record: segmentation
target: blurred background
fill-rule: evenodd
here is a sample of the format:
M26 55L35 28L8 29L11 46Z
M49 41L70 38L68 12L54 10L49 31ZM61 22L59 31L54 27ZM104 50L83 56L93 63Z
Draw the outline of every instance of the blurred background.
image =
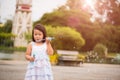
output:
M57 50L67 51L71 51L72 52L76 51L80 54L76 56L85 63L99 63L116 64L120 64L120 0L51 0L53 1L45 0L32 0L32 26L33 26L38 23L40 23L44 25L47 31L47 35L54 38L51 42L53 47L55 51L54 55L50 56L51 64L56 65L59 63L59 57L62 56L58 54ZM16 0L0 0L0 59L3 60L25 60L24 56L25 54L26 47L24 46L15 47L14 44L14 40L15 36L12 32L13 23L13 19L15 14L16 4ZM31 33L25 35L25 38L29 44L30 40L31 42Z

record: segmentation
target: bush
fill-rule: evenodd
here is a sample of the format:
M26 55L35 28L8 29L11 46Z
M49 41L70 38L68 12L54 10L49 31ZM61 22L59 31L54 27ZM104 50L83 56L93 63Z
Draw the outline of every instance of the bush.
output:
M107 56L105 55L107 48L105 45L98 43L100 44L96 44L96 46L94 48L94 52L97 52L98 54L98 56L103 57Z
M8 46L13 46L13 38L16 36L10 33L6 33L2 32L1 34L0 32L0 45L3 46L10 47Z
M113 60L114 63L120 64L120 54L116 54L116 55Z
M55 48L59 49L70 50L80 50L80 49L85 43L84 39L83 38L79 32L78 32L74 29L67 27L58 27L60 26L56 27L46 26L47 34L49 36L55 37L55 39L54 39L52 44L53 44Z

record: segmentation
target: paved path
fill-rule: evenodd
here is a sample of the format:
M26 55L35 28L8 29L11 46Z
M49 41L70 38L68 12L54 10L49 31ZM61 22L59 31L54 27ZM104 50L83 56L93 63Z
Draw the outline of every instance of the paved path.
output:
M62 66L52 66L54 78L54 80L120 80L120 65L116 65L100 64L84 64L80 67L76 67ZM23 61L1 61L0 59L0 80L24 80L24 77L27 65L27 62Z

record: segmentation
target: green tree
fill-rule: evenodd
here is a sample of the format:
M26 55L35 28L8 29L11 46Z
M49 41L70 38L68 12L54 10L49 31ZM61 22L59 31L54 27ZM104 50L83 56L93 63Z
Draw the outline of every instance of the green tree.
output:
M4 46L8 47L13 46L13 38L16 36L10 33L6 33L2 32L0 34L0 46Z
M55 37L54 41L53 39L53 44L57 50L58 49L71 50L80 50L81 48L85 43L84 39L83 38L80 33L73 29L68 27L58 27L60 26L56 27L46 26L47 34L49 36Z
M4 25L4 26L0 28L0 46L5 46L10 47L8 46L13 46L13 40L15 36L16 35L14 35L11 33L12 29L12 21L11 20L7 20L7 21Z
M96 44L96 46L94 48L94 52L97 52L100 57L105 57L106 54L105 53L107 49L108 48L104 45L100 43Z
M119 6L116 6L116 5L114 0L106 0L105 2L109 3L110 1L113 13L108 13L108 18L106 23L103 23L98 20L94 21L94 23L93 24L90 20L91 16L87 11L83 11L82 8L82 1L80 0L68 0L67 4L62 6L54 11L53 12L44 14L42 18L35 23L39 23L39 22L45 25L52 25L54 27L61 26L65 26L70 27L74 29L80 33L85 40L86 44L83 46L82 47L82 51L84 51L93 50L95 45L98 43L101 43L107 46L108 47L108 51L115 52L119 52L120 50L120 36L119 38L120 32L120 27L118 22L116 21L120 21L118 18L114 18L115 15L117 17L120 11L119 10ZM102 6L97 3L96 3L96 7L97 11L99 14L103 14L104 10L109 10L109 6L105 4L107 3L100 2L104 0L102 0L96 1L102 4L103 3L103 5ZM113 22L116 24L111 24L111 22ZM113 1L113 2L111 3L111 1ZM113 4L115 5L112 5Z
M76 27L78 29L80 25L89 27L91 24L92 26L92 24L89 19L90 17L90 15L86 13L82 12L84 11L71 10L67 11L69 10L64 11L66 10L61 11L57 10L55 10L55 11L51 13L47 13L43 15L41 19L35 22L36 23L41 23L45 25L60 26L65 26Z
M12 21L11 20L7 20L3 27L2 26L2 31L0 32L11 33L12 29Z
M119 52L119 48L120 42L119 43L120 37L119 38L120 32L120 30L116 27L112 25L104 25L101 29L101 34L100 32L101 36L101 40L100 38L99 42L107 46L108 47L108 51L117 52Z

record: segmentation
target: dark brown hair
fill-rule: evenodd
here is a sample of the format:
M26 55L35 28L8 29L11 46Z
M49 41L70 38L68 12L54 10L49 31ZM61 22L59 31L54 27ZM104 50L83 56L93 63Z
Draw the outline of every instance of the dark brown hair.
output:
M46 39L46 31L45 27L41 24L38 24L34 26L32 32L32 41L36 42L35 41L34 36L34 29L36 29L42 32L43 34L43 39ZM44 42L46 41L41 41Z

